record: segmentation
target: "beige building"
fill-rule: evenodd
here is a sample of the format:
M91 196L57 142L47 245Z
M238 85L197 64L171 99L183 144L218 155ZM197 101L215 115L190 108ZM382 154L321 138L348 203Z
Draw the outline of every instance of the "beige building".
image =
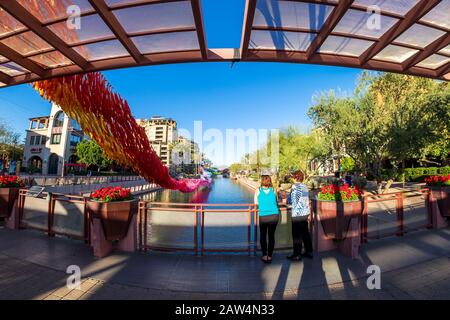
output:
M145 129L148 138L154 150L166 166L170 166L171 162L170 150L170 145L177 140L177 125L176 121L172 119L159 116L154 116L149 119L136 119L137 123Z
M76 147L85 137L80 127L77 122L67 116L58 106L53 104L51 110L50 116L36 117L30 119L30 124L26 134L26 138L24 150L23 166L32 172L53 175L61 175L65 163L76 163L77 159L76 152Z
M179 136L176 141L173 145L172 154L172 161L171 172L176 174L181 173L198 174L199 170L199 166L201 165L203 160L203 156L201 152L197 143L182 136Z

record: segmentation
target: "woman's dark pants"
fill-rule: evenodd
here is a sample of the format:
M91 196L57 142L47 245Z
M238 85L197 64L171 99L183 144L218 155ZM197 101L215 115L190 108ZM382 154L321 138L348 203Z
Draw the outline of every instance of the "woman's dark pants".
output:
M294 256L300 256L302 252L303 243L305 247L305 253L309 253L311 254L313 250L311 237L309 232L308 221L305 219L298 220L295 218L293 218L292 223L292 233L294 252Z
M259 216L260 236L260 244L263 256L267 256L272 257L275 245L275 233L277 226L279 218L278 214L274 215L266 216ZM268 237L268 242L266 241Z

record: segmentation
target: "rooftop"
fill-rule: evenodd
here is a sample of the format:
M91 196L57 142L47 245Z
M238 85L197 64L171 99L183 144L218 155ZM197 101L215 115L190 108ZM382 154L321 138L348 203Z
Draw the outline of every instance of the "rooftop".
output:
M247 0L243 24L241 48L210 49L207 45L203 20L201 0L47 0L0 0L0 86L6 86L59 76L101 70L170 63L217 61L265 61L319 64L395 72L450 81L450 0L409 0L395 1L373 0ZM68 14L68 4L77 5L81 13L80 20Z

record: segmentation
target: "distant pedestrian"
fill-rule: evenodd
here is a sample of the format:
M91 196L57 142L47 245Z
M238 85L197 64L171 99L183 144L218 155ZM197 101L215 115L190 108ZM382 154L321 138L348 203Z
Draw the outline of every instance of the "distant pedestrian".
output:
M288 198L288 204L292 204L292 227L293 249L293 254L287 257L289 259L293 261L300 261L302 257L313 258L313 252L311 236L309 231L308 220L310 213L310 205L309 192L307 186L303 184L304 178L303 172L297 171L294 175L295 183L292 188L292 190ZM305 252L302 254L303 244Z
M261 178L261 186L255 191L254 202L258 207L259 215L260 238L260 242L262 253L262 261L265 263L272 263L272 257L275 245L275 233L279 219L279 210L277 202L277 197L273 187L271 177L267 175L263 175Z

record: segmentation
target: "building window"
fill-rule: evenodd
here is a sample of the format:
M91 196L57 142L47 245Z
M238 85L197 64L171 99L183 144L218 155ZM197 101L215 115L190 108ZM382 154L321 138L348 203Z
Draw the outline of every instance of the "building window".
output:
M30 139L30 145L34 145L35 143L36 136L31 136Z
M64 113L61 111L59 111L55 114L53 122L53 127L61 127L63 126L64 118Z
M80 131L82 130L81 127L76 120L72 119L70 119L70 123L71 127L75 130Z
M40 120L38 124L38 129L44 129L46 126L45 120Z
M35 143L33 144L37 145L40 145L41 143L41 136L36 136L35 139Z
M61 134L52 134L51 139L51 144L60 144L61 140Z
M37 127L37 121L36 120L32 120L30 125L30 129L36 129Z
M45 145L47 140L45 136L42 136L41 139L41 145Z
M81 137L76 135L71 135L70 140L70 145L73 146L77 146L81 141Z

